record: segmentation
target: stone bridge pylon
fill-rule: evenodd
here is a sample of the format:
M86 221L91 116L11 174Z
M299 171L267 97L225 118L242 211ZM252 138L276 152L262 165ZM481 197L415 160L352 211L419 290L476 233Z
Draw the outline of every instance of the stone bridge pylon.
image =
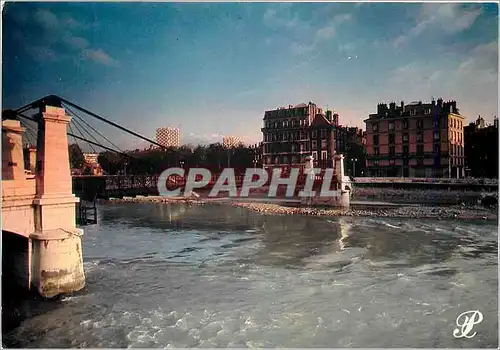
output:
M85 286L82 253L82 240L83 230L76 227L76 212L75 207L79 200L72 192L72 182L69 159L67 129L70 118L63 108L45 105L41 105L38 120L38 128L36 158L30 150L30 163L36 160L36 164L30 164L29 168L34 169L34 174L30 174L25 171L22 138L24 130L17 119L2 120L2 235L20 235L27 239L27 252L22 259L10 259L17 262L13 265L26 264L26 273L16 277L22 280L20 284L36 290L44 297L52 297L62 293L78 291ZM17 266L4 266L4 268L16 270Z

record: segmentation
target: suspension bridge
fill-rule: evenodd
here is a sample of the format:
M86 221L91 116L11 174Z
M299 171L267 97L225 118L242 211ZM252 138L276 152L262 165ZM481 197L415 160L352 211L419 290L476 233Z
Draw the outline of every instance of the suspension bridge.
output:
M117 153L124 157L134 159L133 155L122 150L81 115L99 121L165 150L163 145L105 118L61 97L50 95L15 110L5 110L2 114L2 221L3 284L16 285L25 290L35 290L44 297L51 297L64 293L78 291L85 286L81 243L83 231L77 224L77 215L86 217L86 210L82 211L81 200L93 202L95 211L95 198L100 197L146 194L157 194L158 175L106 176L99 177L71 175L68 138L73 138L76 143L84 142L96 153L96 148ZM342 188L343 172L343 156L337 156L339 175L333 179L334 189ZM167 186L184 186L186 178L167 178ZM333 197L331 205L348 205L348 194L339 199ZM237 183L241 185L242 177L238 176ZM213 180L207 186L213 186Z

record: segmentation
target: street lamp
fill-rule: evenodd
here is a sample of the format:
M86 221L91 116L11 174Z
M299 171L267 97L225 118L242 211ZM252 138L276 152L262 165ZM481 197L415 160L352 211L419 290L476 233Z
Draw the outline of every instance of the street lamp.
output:
M357 176L356 175L355 169L356 163L359 160L356 158L351 158L351 162L353 163L353 177Z

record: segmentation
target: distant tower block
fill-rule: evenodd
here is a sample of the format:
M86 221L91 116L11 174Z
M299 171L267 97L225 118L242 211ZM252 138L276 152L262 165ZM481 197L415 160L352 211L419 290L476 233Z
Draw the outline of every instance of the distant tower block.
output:
M158 128L156 131L156 142L161 145L165 147L180 147L180 132L179 128L164 127L162 128Z

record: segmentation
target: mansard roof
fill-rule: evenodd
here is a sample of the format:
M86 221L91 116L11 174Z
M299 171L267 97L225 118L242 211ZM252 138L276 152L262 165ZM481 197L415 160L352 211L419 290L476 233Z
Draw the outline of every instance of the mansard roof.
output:
M321 114L317 114L310 126L311 127L315 128L328 127L332 127L333 125Z

